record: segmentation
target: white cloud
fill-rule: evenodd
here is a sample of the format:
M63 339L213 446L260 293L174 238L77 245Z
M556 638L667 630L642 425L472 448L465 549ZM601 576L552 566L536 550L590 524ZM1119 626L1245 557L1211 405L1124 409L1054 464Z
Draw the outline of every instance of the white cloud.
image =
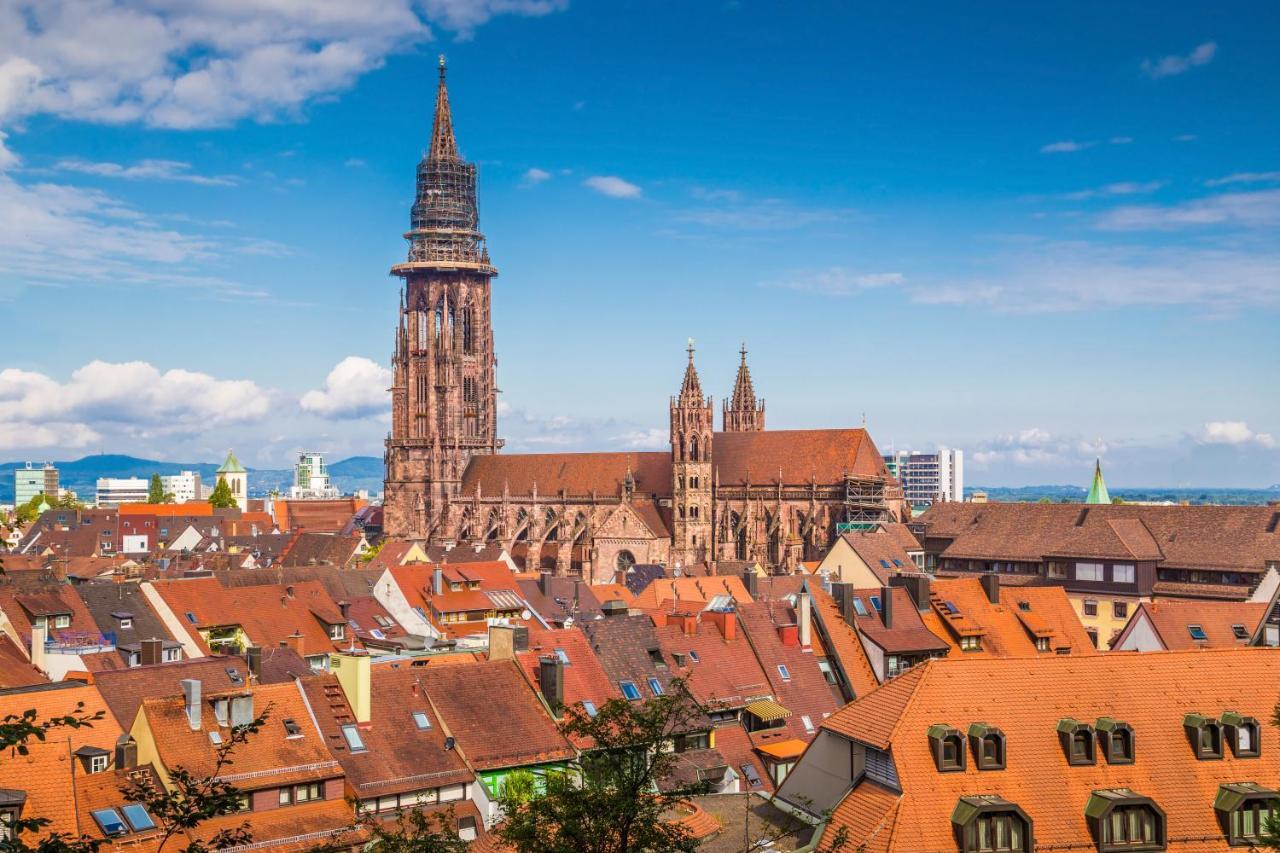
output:
M1070 200L1081 200L1100 197L1122 196L1152 193L1165 186L1165 181L1151 181L1149 182L1118 182L1095 188L1087 189L1064 194L1060 197Z
M349 356L337 364L326 377L323 389L309 391L301 397L300 404L303 410L326 417L344 419L360 418L388 412L390 408L390 396L387 391L393 380L391 371L367 358L356 356Z
M1135 306L1191 306L1216 315L1249 308L1280 309L1280 253L1270 250L1255 252L1187 247L1110 246L1085 243L1037 243L986 260L990 274L968 278L918 278L909 290L913 300L920 303L980 306L1007 313L1034 313L1109 310Z
M768 286L835 296L851 296L864 291L888 286L904 284L905 278L900 272L874 273L857 272L843 267L833 267L821 270L796 271L779 280L767 283Z
M0 175L8 170L17 167L20 163L20 158L6 146L5 141L8 135L0 130Z
M1141 69L1145 74L1153 79L1159 79L1164 77L1180 75L1196 67L1205 65L1212 61L1217 51L1217 44L1211 41L1200 44L1189 53L1184 55L1168 55L1155 60L1146 59L1142 62Z
M223 380L204 373L180 369L163 371L142 361L119 363L93 361L74 371L64 383L42 373L12 368L0 370L0 447L84 447L107 436L137 438L198 432L212 427L258 421L269 412L270 395L251 380Z
M1173 137L1173 140L1179 142L1189 142L1197 140L1198 136L1194 134L1181 134Z
M191 163L159 159L145 159L128 166L112 162L93 162L75 158L59 161L54 168L59 170L129 180L149 180L182 182L205 186L230 186L239 182L232 176L208 176L191 173Z
M1121 145L1130 144L1134 141L1133 137L1125 136L1113 136L1108 140L1110 144L1117 145Z
M1205 181L1204 186L1211 187L1244 183L1267 183L1280 181L1280 171L1271 171L1269 172L1246 172L1236 173L1219 178Z
M1272 448L1276 446L1276 442L1272 435L1265 433L1258 433L1253 431L1245 421L1217 421L1206 423L1199 439L1200 443L1211 444L1241 445L1254 444L1266 448Z
M107 123L141 122L153 126L178 128L224 126L246 117L264 120L293 117L309 101L349 88L359 76L382 65L388 55L431 39L432 23L463 36L497 15L542 15L564 8L562 0L367 0L355 4L346 0L201 0L134 3L124 0L8 0L0 11L0 122L42 113L78 120Z
M522 175L522 184L525 186L533 186L544 182L552 178L551 173L541 168L531 167Z
M998 465L1018 467L1082 464L1089 460L1105 455L1108 449L1107 444L1100 440L1089 441L1075 436L1061 436L1039 427L1031 427L1015 433L1000 435L987 441L977 443L967 454L968 460L976 470L986 470Z
M1098 221L1097 226L1106 230L1168 230L1187 227L1214 225L1230 225L1246 227L1269 227L1280 223L1280 189L1249 192L1227 193L1166 206L1144 205L1120 207L1103 214Z
M592 176L583 181L584 186L604 195L615 198L636 198L641 196L642 192L641 188L635 184L616 176Z
M1040 153L1069 153L1076 152L1093 147L1097 143L1090 141L1083 141L1066 140L1050 143L1045 145L1040 148Z
M344 166L348 168L362 168L366 166L366 161L360 158L350 158L344 161Z

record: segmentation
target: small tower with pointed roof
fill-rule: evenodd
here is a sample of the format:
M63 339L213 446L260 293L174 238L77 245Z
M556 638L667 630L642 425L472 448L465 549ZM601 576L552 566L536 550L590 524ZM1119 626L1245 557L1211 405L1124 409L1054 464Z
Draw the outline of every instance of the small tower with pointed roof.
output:
M1095 470L1090 488L1085 500L1085 504L1111 504L1112 502L1101 471L1100 462L1100 457L1095 462Z
M763 399L757 401L746 358L747 350L744 342L740 350L741 359L731 398L723 400L723 432L744 432L763 431L765 423L765 405Z
M672 452L673 490L672 517L673 545L672 558L685 566L708 559L712 542L712 461L714 422L712 398L704 396L694 362L694 346L691 338L687 347L688 361L679 395L671 399L670 439Z
M216 472L216 481L225 481L239 508L243 511L247 509L247 470L239 461L233 451L229 451L225 460Z

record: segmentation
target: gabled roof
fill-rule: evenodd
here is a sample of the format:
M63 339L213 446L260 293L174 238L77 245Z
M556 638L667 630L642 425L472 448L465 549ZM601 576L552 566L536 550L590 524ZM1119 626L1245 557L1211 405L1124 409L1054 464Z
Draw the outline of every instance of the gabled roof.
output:
M48 678L29 662L25 649L20 648L7 634L0 633L0 689L23 687L40 684L48 683Z
M844 620L836 603L821 585L806 579L805 587L811 594L814 637L815 644L821 644L825 650L828 660L843 679L852 698L864 695L874 689L878 683L875 673L867 659L865 651L854 628Z
M540 692L539 671L541 657L558 656L561 651L567 660L563 668L564 703L568 707L585 701L590 702L598 709L611 699L623 697L619 687L611 680L593 651L587 636L577 629L552 629L530 628L529 650L517 653L517 660L530 684ZM579 747L587 746L582 742L578 742Z
M859 631L888 654L916 654L925 653L946 654L950 649L948 642L928 628L908 590L902 587L887 587L881 589L855 590L854 595L862 604L863 615L855 613L855 623ZM886 628L884 620L884 597L887 593L891 598L891 626Z
M741 578L733 575L723 576L717 575L706 577L657 578L635 597L632 606L641 609L657 611L667 608L674 604L693 605L700 609L719 597L738 603L750 603L752 599Z
M283 532L302 530L324 533L340 533L354 516L364 505L354 497L323 500L277 500L274 505L278 527Z
M1036 648L1036 636L1049 638L1050 652L1067 651L1074 655L1092 655L1097 651L1061 586L1039 586L999 587L1000 604L992 604L979 578L937 578L931 583L931 608L922 614L924 624L934 634L950 645L954 655L968 657L1018 657L1042 655ZM959 644L960 636L980 636L981 649L962 651Z
M352 563L363 540L360 534L346 536L334 533L300 532L296 533L280 555L280 563L286 567L321 565L332 565L343 569Z
M714 434L712 463L715 474L722 485L738 485L749 482L756 485L776 483L780 475L784 484L831 484L841 482L846 475L890 480L881 455L865 429L820 429L816 430L775 430L755 432L719 433Z
M460 492L464 499L475 494L477 489L489 496L501 495L505 490L514 495L529 495L536 489L538 494L553 498L562 491L571 496L586 496L594 493L601 496L620 495L627 472L631 472L637 494L669 497L672 489L670 452L605 452L599 453L503 454L472 456L463 475Z
M650 694L646 681L651 677L657 678L664 691L668 690L673 674L672 669L673 661L665 654L656 629L650 617L642 614L612 616L596 621L580 623L576 626L586 634L601 665L615 685L625 680L634 683L646 699Z
M1152 798L1167 816L1170 851L1227 850L1213 805L1220 784L1250 780L1274 780L1280 772L1280 732L1266 723L1280 691L1280 650L1250 648L1227 650L1011 659L943 658L926 662L839 711L823 724L831 732L890 752L903 792L895 814L892 795L858 784L837 809L825 837L827 842L844 826L854 847L871 836L887 835L888 843L877 841L870 848L895 851L955 850L952 813L960 797L988 793L1020 806L1034 822L1036 849L1096 849L1085 818L1085 805L1095 790L1127 788ZM979 770L971 760L963 771L938 773L930 751L929 726L941 723L963 731L978 720L1002 730L1007 741L1006 770ZM1092 723L1105 716L1120 719L1134 728L1136 750L1133 764L1110 764L1100 752L1096 765L1068 767L1057 732L1058 721L1066 717ZM1262 721L1260 758L1236 758L1228 747L1222 760L1200 761L1193 756L1183 717L1195 711L1216 719L1228 710ZM878 794L874 809L866 800ZM1016 695L1017 702L999 700Z
M422 679L433 706L469 763L477 770L522 766L572 759L576 753L524 679L515 661L484 661L465 666L426 667L422 672Z
M233 473L247 473L247 469L239 462L233 451L229 450L226 458L222 465L217 469L216 473L220 474Z
M1265 602L1235 602L1163 598L1139 604L1113 646L1119 645L1141 618L1148 619L1165 650L1180 650L1202 648L1231 648L1249 644L1259 624L1266 615L1269 604ZM1196 639L1191 632L1191 626L1196 626L1202 633L1205 639ZM1236 626L1240 626L1243 636L1237 636Z
M862 561L866 564L882 583L887 584L890 576L895 573L915 570L915 564L902 545L902 537L881 529L875 531L851 532L842 534L842 538Z
M655 629L662 648L673 661L676 654L684 655L685 664L674 668L674 674L686 679L690 691L701 703L736 708L742 707L752 700L773 695L773 687L752 651L751 646L737 622L737 613L714 614L716 620L694 616L673 619ZM686 621L695 628L693 633L686 632ZM699 661L693 663L690 651L697 655ZM734 623L732 628L723 627L730 621Z
M158 616L137 583L99 582L82 583L74 588L90 613L98 629L103 632L111 632L115 635L117 647L153 638L172 641L177 639ZM123 627L127 618L130 627Z
M96 672L94 678L94 683L115 720L121 728L128 730L132 728L139 708L145 699L182 696L181 681L185 679L199 679L206 693L235 689L239 686L231 678L229 670L235 668L243 679L249 671L244 660L236 657L207 657L189 660Z

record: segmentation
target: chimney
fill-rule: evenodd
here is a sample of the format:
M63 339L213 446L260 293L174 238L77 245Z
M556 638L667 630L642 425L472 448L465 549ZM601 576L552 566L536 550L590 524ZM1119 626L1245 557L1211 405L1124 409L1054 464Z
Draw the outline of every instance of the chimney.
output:
M539 685L544 698L554 714L558 715L564 704L564 663L556 656L542 656L539 660Z
M282 642L286 647L291 648L300 656L304 656L304 637L300 631L296 630Z
M617 599L611 599L601 603L601 611L605 617L624 615L628 614L628 608L624 601Z
M31 639L31 664L42 672L47 673L45 656L47 651L45 647L48 631L46 624L41 624L32 626Z
M802 592L797 595L795 608L798 626L798 637L801 647L811 647L811 595L807 592Z
M732 611L705 611L705 616L717 624L725 641L727 642L735 640L737 632L736 619L736 613Z
M434 595L439 595L443 593L443 572L441 566L436 566L432 574L432 591Z
M129 734L125 733L118 737L115 748L115 770L131 770L137 766L137 744Z
M698 617L694 614L686 614L681 617L681 625L683 633L687 635L696 635L697 631Z
M292 599L295 595L294 585L290 584L285 586L285 592L288 598Z
M758 584L758 578L752 567L748 567L742 570L742 581L748 593L754 601L757 598Z
M891 629L893 626L893 588L890 586L884 586L881 590L881 616L883 624L886 629Z
M330 657L332 673L336 676L348 701L351 706L357 723L368 723L371 719L371 659L368 653L362 650L351 650L346 652L333 653Z
M856 613L853 603L855 597L853 583L837 583L833 585L832 592L842 617L848 624L853 625L855 621Z
M180 682L185 698L185 707L189 725L193 731L199 731L201 727L201 714L202 710L201 691L201 682L197 679L185 679Z
M890 579L891 585L905 588L919 611L924 612L930 610L930 593L931 585L930 578L927 574L922 573L896 574Z
M538 584L538 589L543 596L547 596L549 594L548 589L552 572L548 571L542 571L539 573Z
M499 660L513 660L515 653L515 646L514 627L505 625L490 625L488 633L488 660L492 661Z
M343 620L345 621L349 619L350 602L344 600L336 602Z
M139 664L144 666L162 663L163 658L163 640L154 637L140 642Z
M517 652L527 651L529 648L529 636L528 627L524 625L516 625L513 631L513 640L514 650Z
M262 653L263 651L261 646L249 646L246 651L246 661L247 667L253 679L260 680L262 667Z
M986 573L980 576L980 581L988 599L993 604L1000 604L1000 576L995 573Z

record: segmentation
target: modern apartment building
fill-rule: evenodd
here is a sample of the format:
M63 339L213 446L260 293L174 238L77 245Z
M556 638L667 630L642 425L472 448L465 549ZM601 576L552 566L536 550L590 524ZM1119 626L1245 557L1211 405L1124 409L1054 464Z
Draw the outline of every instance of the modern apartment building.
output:
M172 495L175 503L184 503L205 499L200 474L193 471L183 471L178 474L161 476L162 485L165 492Z
M302 451L294 469L294 481L290 491L290 498L295 500L302 499L332 499L340 496L339 490L331 484L323 454L319 452L309 451Z
M963 466L963 450L942 448L933 453L902 451L884 457L886 465L903 486L905 502L914 507L927 507L936 502L952 501L959 502L964 500Z
M96 505L101 508L114 507L124 503L146 503L149 493L149 482L146 478L134 477L127 478L98 478L96 482Z
M15 506L20 506L28 502L37 495L44 494L56 499L59 494L59 470L49 462L42 465L27 461L23 466L15 470Z

